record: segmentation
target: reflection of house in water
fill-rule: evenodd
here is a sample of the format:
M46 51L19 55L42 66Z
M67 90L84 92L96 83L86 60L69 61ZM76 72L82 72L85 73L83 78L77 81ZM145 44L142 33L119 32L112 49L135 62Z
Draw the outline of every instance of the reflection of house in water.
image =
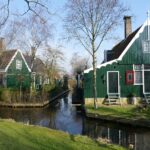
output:
M124 147L130 148L128 147L133 147L134 150L150 150L150 132L142 132L142 134L136 132L131 130L129 132L128 129L124 130L116 129L111 127L107 127L107 124L103 125L96 122L94 122L86 121L85 123L84 121L83 133L93 138L99 138L106 139L112 143L120 145Z
M135 138L136 142L136 145L135 150L150 150L150 132L146 132L145 134L139 134L141 133L136 134Z

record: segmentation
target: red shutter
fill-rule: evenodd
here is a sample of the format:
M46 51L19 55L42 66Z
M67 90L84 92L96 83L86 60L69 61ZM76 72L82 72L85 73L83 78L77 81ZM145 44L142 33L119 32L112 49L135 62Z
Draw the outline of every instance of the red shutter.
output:
M133 84L134 84L134 71L129 70L127 71L126 72L126 84L130 85Z

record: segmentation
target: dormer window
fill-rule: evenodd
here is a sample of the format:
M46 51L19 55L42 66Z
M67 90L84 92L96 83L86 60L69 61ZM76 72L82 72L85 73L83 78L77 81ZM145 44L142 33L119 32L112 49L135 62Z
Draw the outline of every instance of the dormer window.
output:
M148 53L150 53L150 40L147 40L143 41L143 52Z
M22 60L16 60L16 69L21 70L22 68Z

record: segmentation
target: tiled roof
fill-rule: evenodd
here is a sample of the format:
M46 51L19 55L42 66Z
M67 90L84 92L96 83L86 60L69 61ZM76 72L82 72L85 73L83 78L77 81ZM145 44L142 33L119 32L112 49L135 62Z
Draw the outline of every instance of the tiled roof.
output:
M5 69L9 63L16 52L18 50L14 49L16 50L9 50L3 51L0 55L0 69Z
M41 59L40 59L36 57L34 61L33 62L33 67L32 72L34 72L43 73L45 68L44 69L45 66ZM24 57L27 63L31 70L32 60L32 56L26 55L24 55Z
M112 52L111 53L110 55L112 55L108 57L110 58L106 61L114 60L112 59L117 59L122 53L131 41L134 37L141 27L138 28L138 29L133 32L125 39L121 41L121 42L114 46L112 50L108 52Z

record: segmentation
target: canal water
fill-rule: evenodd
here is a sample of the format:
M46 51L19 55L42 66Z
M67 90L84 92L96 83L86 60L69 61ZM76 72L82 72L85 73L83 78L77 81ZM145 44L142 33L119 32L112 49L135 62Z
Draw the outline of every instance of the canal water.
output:
M130 148L129 147L135 150L150 150L150 131L149 129L141 128L136 128L120 124L110 123L102 121L87 120L82 114L76 111L76 107L72 106L71 102L72 104L71 92L67 97L59 99L59 103L56 104L52 106L48 106L47 108L23 108L12 109L10 108L0 108L0 118L9 119L9 118L13 119L18 122L22 122L27 124L31 124L38 125L58 130L62 130L71 134L79 134L86 135L92 138L97 139L97 138L102 139L111 143L113 143L121 145L125 147Z

